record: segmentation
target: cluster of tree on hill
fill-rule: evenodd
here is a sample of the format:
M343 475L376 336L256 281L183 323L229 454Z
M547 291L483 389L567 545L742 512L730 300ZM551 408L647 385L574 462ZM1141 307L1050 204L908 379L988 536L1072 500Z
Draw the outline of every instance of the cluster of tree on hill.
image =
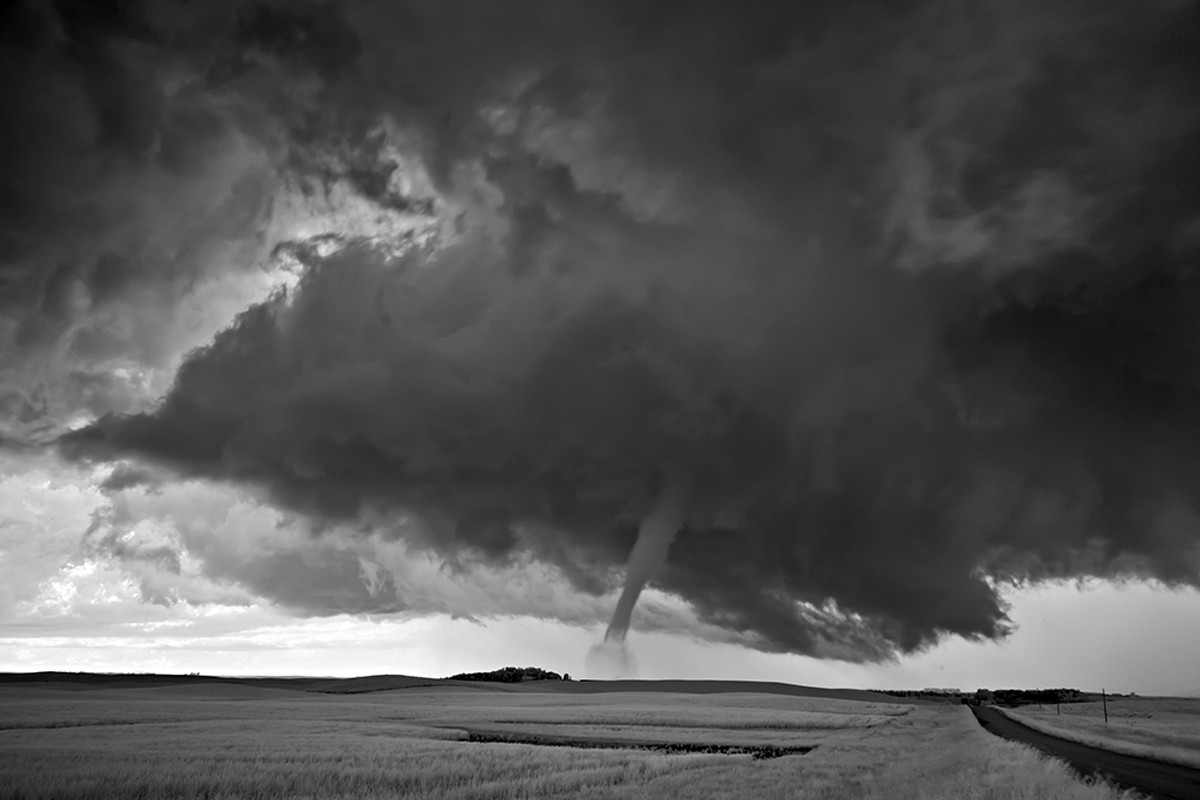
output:
M1022 690L1002 689L993 691L981 690L976 693L976 698L981 702L994 703L998 705L1013 706L1023 705L1086 702L1092 699L1079 690L1072 688L1057 688L1053 689ZM980 697L980 693L985 693L985 697ZM984 699L989 694L990 698Z
M535 667L514 667L510 666L488 672L461 673L451 676L451 679L469 681L515 683L527 681L570 680L569 674L562 675Z
M950 700L974 705L993 704L1008 706L1081 702L1085 702L1095 699L1077 689L1071 688L1037 689L1033 690L1021 689L1000 689L994 690L981 688L973 692L964 692L954 689L886 690L882 693L898 697L918 697L928 699Z

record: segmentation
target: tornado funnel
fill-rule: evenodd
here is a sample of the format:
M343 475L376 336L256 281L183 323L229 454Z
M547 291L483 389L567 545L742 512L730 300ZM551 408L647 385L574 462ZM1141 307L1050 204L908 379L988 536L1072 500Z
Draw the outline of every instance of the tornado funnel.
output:
M667 478L653 506L639 527L638 536L627 562L625 584L605 636L605 642L623 642L630 624L632 612L646 583L665 561L673 539L686 520L690 489L688 483L682 476L673 474Z

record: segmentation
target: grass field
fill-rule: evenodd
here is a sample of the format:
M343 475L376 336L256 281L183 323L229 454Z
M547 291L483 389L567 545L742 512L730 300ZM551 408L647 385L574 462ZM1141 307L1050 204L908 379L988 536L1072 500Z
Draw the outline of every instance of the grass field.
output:
M144 688L81 688L64 685L0 686L0 797L16 799L199 798L456 798L756 798L1066 798L1070 800L1112 800L1122 795L1107 787L1081 784L1060 764L981 731L965 707L928 706L747 693L596 692L587 694L444 687L334 695L226 684L193 684ZM748 755L668 754L636 749L589 749L464 741L470 732L481 730L517 734L569 734L593 741L816 745L810 753L755 761Z
M1024 706L1014 709L1000 709L1014 719L1045 733L1115 751L1165 762L1200 768L1200 698L1118 697L1108 701L1108 720L1106 724L1101 702L1063 704L1059 714L1054 706Z

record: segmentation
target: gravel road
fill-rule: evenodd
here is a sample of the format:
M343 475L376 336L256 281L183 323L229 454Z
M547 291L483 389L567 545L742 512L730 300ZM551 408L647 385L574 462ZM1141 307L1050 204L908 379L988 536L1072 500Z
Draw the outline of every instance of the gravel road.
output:
M1102 775L1118 785L1136 790L1155 800L1200 800L1200 770L1169 764L1117 753L1069 741L1044 734L1012 720L990 707L971 707L980 725L995 735L1033 746L1050 755L1062 759L1084 776Z

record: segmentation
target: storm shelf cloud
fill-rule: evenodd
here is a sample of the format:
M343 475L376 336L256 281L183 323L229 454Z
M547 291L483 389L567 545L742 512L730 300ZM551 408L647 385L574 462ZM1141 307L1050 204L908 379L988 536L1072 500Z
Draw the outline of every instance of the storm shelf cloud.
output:
M344 548L330 575L209 558L209 575L310 613L328 613L329 582L361 581L370 588L340 595L339 610L388 611L414 606L399 572L380 601L381 565L357 567L367 538L438 558L460 577L540 564L586 597L625 587L597 659L619 673L631 663L621 644L644 585L683 602L704 630L759 649L871 662L923 649L944 637L1002 638L1011 628L1000 586L1061 577L1152 578L1169 585L1200 586L1200 159L1200 8L1192 1L1050 0L994 3L568 0L348 2L26 2L6 10L2 101L9 117L0 151L0 334L4 339L2 447L52 446L71 461L111 463L114 495L151 482L206 481L253 493ZM142 549L178 573L177 542ZM135 559L139 549L97 533L96 545ZM270 537L251 549L269 561Z

